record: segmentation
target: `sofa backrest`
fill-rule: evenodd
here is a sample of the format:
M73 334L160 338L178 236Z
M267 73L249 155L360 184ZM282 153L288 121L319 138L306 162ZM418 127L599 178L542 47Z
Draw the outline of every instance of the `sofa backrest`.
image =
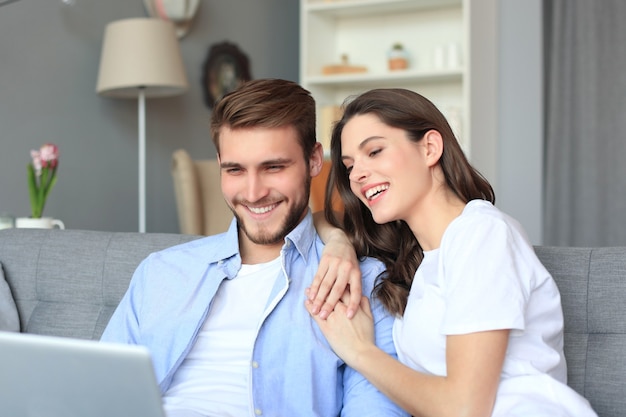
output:
M561 295L564 317L565 343L564 347L568 368L568 384L588 399L600 417L621 417L626 415L626 247L585 248L541 247L534 247L538 257L550 272L557 283Z
M134 271L142 259L152 252L200 237L198 236L150 233L146 234L134 233L71 230L17 229L0 230L0 263L16 304L20 318L21 332L91 339L99 339L114 310L127 288Z
M172 234L28 229L0 229L0 263L16 303L23 332L93 339L99 338L111 315L127 288L135 268L149 253L195 239L201 236ZM626 409L626 247L588 248L576 248L539 246L534 248L540 259L553 276L560 290L565 320L565 351L568 367L568 384L587 398L600 417L622 417Z

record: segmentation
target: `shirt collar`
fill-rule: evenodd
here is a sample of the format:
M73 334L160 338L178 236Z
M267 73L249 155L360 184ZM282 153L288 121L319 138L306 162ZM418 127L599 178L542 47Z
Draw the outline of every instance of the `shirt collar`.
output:
M311 247L317 235L313 222L310 209L308 209L305 217L285 238L285 243L282 248L283 252L293 246L304 259L306 262ZM239 257L238 227L236 218L233 218L227 231L221 235L216 235L222 237L208 256L211 263L215 262L224 261L230 258Z

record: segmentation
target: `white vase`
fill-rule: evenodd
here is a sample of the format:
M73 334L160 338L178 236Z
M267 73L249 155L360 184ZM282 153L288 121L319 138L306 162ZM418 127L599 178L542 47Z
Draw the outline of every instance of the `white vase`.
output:
M49 217L34 218L28 217L19 217L15 219L15 228L32 228L51 229L56 228L61 229L65 229L64 223L60 220Z

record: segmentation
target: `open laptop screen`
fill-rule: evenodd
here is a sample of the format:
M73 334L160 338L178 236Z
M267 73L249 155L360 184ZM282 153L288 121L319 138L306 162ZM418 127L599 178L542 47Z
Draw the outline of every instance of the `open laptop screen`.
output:
M27 417L164 417L159 389L156 382L149 352L145 347L106 343L90 340L5 332L0 332L0 403L3 416Z

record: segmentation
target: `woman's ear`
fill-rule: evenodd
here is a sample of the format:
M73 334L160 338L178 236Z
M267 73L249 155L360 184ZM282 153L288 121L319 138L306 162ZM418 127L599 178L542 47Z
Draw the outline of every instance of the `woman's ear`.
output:
M426 149L426 159L429 166L433 166L438 163L442 155L443 151L443 139L440 133L436 130L430 130L423 137L422 141Z
M310 173L311 177L315 177L315 176L319 175L322 169L323 161L324 157L323 156L323 152L321 143L317 142L314 148L309 161Z

